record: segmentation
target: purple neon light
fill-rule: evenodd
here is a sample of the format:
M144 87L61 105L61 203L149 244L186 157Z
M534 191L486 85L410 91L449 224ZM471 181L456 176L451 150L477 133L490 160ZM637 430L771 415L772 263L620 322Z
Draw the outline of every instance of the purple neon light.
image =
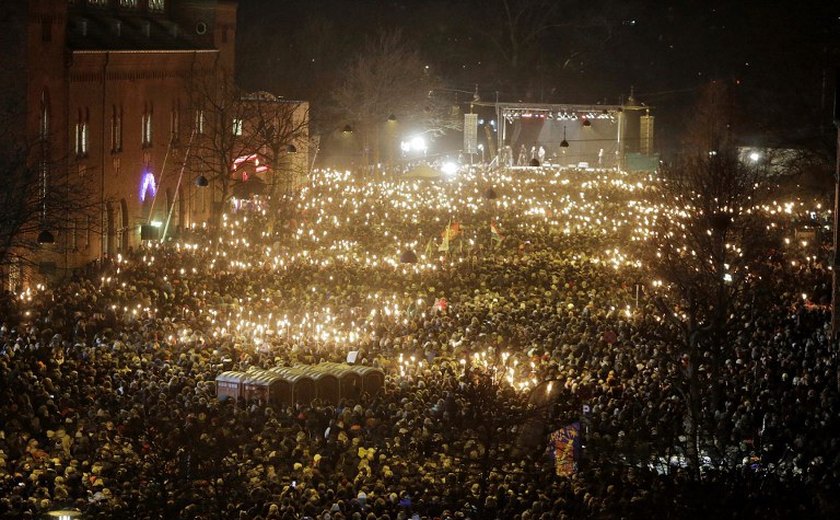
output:
M150 192L152 197L156 195L157 188L154 176L152 172L147 171L143 175L141 180L139 196L141 202L145 201L146 197Z

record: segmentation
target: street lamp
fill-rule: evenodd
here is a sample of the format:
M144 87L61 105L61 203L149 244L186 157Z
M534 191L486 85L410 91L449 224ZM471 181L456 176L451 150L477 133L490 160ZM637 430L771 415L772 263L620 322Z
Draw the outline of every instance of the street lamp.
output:
M53 234L47 229L43 229L39 234L37 238L37 242L42 245L51 244L55 243L55 238Z
M569 147L569 143L566 138L566 128L564 124L564 137L560 144L560 147L564 148L568 148Z

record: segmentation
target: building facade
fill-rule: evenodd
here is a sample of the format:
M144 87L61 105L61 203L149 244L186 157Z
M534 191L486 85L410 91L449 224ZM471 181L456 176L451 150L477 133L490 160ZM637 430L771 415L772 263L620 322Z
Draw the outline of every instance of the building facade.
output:
M166 227L170 236L187 227L207 222L214 207L214 191L193 183L195 173L186 168L194 135L203 133L206 117L189 92L190 78L223 72L233 78L236 31L236 2L228 0L26 0L22 2L3 2L0 11L3 28L0 43L5 51L0 58L3 98L12 105L20 107L24 123L10 124L15 132L44 141L52 163L63 164L63 176L90 189L99 206L95 216L67 215L68 220L55 234L55 242L39 251L29 281L69 271L94 260L128 250ZM44 190L50 188L49 176L58 172L44 172Z

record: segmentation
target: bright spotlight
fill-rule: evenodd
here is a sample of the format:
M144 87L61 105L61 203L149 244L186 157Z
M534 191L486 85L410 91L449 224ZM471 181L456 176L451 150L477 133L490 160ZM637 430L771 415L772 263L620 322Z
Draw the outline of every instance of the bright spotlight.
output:
M405 153L414 152L425 153L427 150L427 144L425 139L421 136L416 136L411 138L407 141L401 141L400 146L401 151Z
M427 149L427 145L425 139L421 136L417 136L412 138L410 142L411 149L414 151L425 152Z
M754 151L749 154L749 159L753 162L758 162L761 157L760 153L756 151Z
M448 176L453 176L458 172L458 166L455 162L449 161L446 162L441 165L441 171Z

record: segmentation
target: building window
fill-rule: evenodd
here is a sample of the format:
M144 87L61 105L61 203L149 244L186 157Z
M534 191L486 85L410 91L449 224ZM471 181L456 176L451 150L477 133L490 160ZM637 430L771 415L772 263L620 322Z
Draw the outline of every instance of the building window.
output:
M118 107L115 105L112 106L111 129L111 149L112 153L116 153L122 151L122 107Z
M85 248L90 248L93 223L93 219L90 215L86 217L85 232Z
M22 259L15 257L10 260L7 289L11 292L16 292L22 287L23 281Z
M142 137L141 141L142 147L146 148L152 146L152 115L153 113L151 105L147 105L142 116L142 124L141 133Z
M75 130L75 152L78 157L85 157L88 155L89 133L89 109L85 109L84 111L79 110L79 115Z
M120 0L119 5L124 8L136 8L138 3L138 0Z
M203 109L198 109L195 113L195 122L194 131L198 134L204 134L205 126L205 115Z
M179 138L180 116L180 101L176 101L173 105L171 113L170 121L170 125L171 141L174 143L178 142Z
M165 10L165 0L148 0L148 7L150 11L160 12Z
M243 120L239 118L234 118L232 125L232 131L233 135L238 136L242 136L243 132Z
M41 110L39 120L39 138L42 140L47 140L49 136L49 103L46 91L42 92L41 105Z

